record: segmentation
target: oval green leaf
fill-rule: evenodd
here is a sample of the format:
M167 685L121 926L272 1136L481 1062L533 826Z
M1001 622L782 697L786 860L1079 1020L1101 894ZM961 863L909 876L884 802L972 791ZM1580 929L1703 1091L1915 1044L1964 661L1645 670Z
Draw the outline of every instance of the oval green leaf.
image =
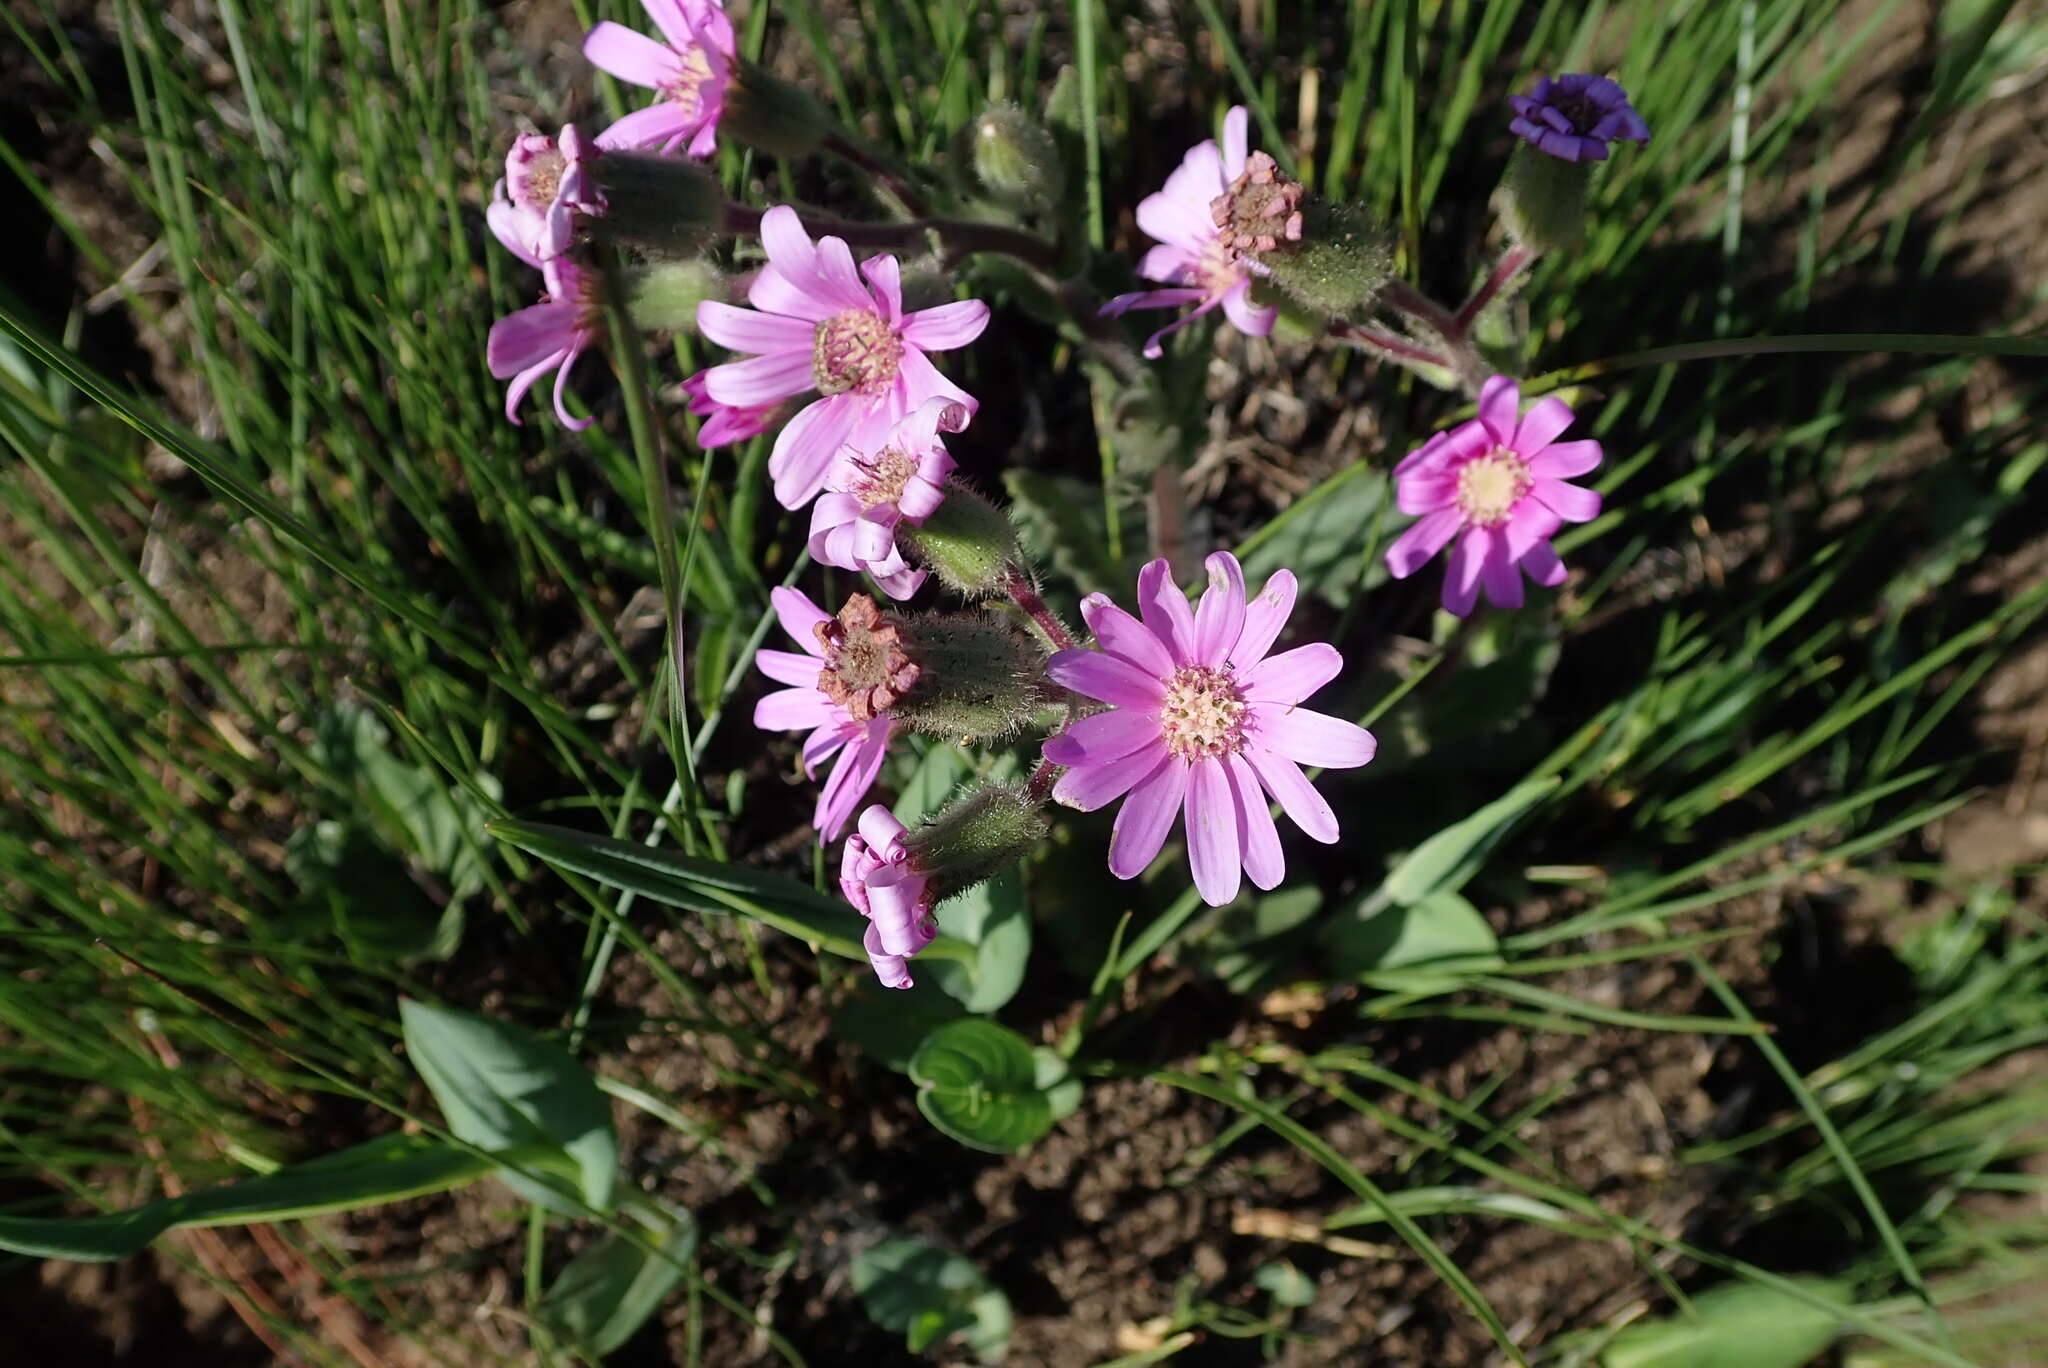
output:
M1053 1103L1037 1084L1036 1065L1030 1046L1014 1032L985 1019L969 1018L942 1025L927 1038L910 1061L910 1075L919 1088L919 1108L942 1131L970 1147L996 1153L1013 1153L1040 1139L1053 1125Z

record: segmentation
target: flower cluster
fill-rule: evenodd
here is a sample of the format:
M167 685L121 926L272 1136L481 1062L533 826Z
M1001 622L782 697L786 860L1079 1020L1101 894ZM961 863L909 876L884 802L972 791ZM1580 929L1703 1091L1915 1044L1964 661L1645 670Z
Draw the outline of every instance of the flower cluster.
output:
M1251 149L1248 110L1235 106L1134 211L1152 244L1135 265L1148 287L1094 304L1084 283L1109 269L1072 245L1004 225L1056 216L1066 187L1055 139L1018 105L994 106L973 123L968 169L921 175L864 148L809 98L741 59L720 0L642 0L655 32L599 22L582 46L590 63L655 97L590 139L574 126L515 138L485 215L494 238L541 279L543 297L492 326L485 356L514 423L528 390L552 373L555 413L568 429L588 426L566 404L569 370L604 335L611 302L643 329L690 328L733 354L680 382L701 449L772 436L765 473L781 507L807 512L810 560L868 579L829 612L795 587L773 589L771 605L793 649L760 649L754 662L773 684L752 713L761 730L804 733L799 755L820 842L844 840L837 877L879 981L908 988L913 958L933 945L945 900L1025 858L1046 839L1053 809L1117 809L1107 844L1109 873L1129 881L1156 867L1177 834L1197 893L1213 907L1281 883L1288 863L1279 815L1314 842L1336 843L1340 825L1313 776L1369 764L1377 743L1361 725L1305 705L1344 670L1336 647L1313 639L1282 644L1299 588L1286 568L1249 594L1238 558L1217 550L1193 603L1165 558L1142 567L1131 609L1098 592L1081 599L1082 641L1044 602L1010 514L962 483L946 439L969 428L981 404L933 359L975 344L990 323L989 305L971 297L907 308L901 253L936 247L942 268L981 252L1009 252L1097 354L1110 408L1172 425L1171 403L1102 317L1146 309L1187 310L1141 342L1145 358L1162 358L1164 339L1216 310L1243 334L1271 335L1286 297L1294 318L1476 399L1476 416L1432 436L1393 469L1397 507L1415 519L1386 553L1393 576L1406 579L1448 547L1442 604L1454 614L1522 605L1525 579L1556 587L1567 575L1550 539L1599 515L1601 495L1570 482L1601 464L1598 442L1560 440L1574 414L1555 396L1522 409L1519 383L1491 367L1470 339L1476 320L1537 256L1576 241L1591 173L1616 141L1647 142L1649 129L1611 78L1562 74L1511 100L1514 148L1496 200L1506 249L1486 283L1454 311L1392 276L1388 236L1363 206L1326 203L1290 177L1285 149ZM905 210L907 222L847 225L785 203L756 210L730 201L699 166L727 138L788 159L822 151L852 163ZM955 744L1032 742L1035 764L1026 782L975 786L908 826L870 798L894 749L913 732ZM741 288L702 258L718 237L758 236L762 259ZM960 611L906 609L932 583L966 601Z

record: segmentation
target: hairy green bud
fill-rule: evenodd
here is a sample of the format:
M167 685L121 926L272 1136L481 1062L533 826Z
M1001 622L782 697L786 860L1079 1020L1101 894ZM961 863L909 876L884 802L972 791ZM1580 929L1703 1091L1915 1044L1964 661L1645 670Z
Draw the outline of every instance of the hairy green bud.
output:
M973 124L972 161L977 178L996 200L1019 213L1044 213L1055 206L1064 175L1058 149L1050 133L1016 103L1004 102L990 106Z
M1050 826L1042 805L1032 802L1020 787L993 786L966 793L902 838L911 867L928 874L936 903L992 877L1028 855L1046 836Z
M699 258L626 268L624 275L627 312L636 327L653 332L695 332L697 305L705 300L724 300L728 291L728 281L714 265Z
M1257 259L1268 268L1272 282L1310 313L1325 318L1346 316L1371 301L1393 271L1388 234L1364 206L1310 199L1303 209L1304 225L1301 237L1284 252L1261 253Z
M757 65L743 60L737 62L734 79L726 88L718 129L736 140L774 156L795 160L813 153L831 129L831 118L817 100L801 89L769 74Z
M907 620L902 627L903 650L916 668L915 682L889 708L891 714L912 730L960 742L999 739L1014 732L1032 717L1044 700L1042 651L1007 616L985 610L958 614L927 614Z
M1517 143L1494 197L1494 205L1513 241L1538 254L1568 249L1578 242L1583 233L1592 162L1570 162L1539 152L1528 144Z
M684 159L630 151L607 151L591 163L607 206L603 215L592 220L594 227L606 240L659 257L693 257L711 242L723 218L724 196L716 182L700 167Z
M1006 513L955 479L947 483L944 503L918 526L903 524L897 530L898 542L919 564L929 569L950 589L969 598L987 597L1000 591L1017 548L1015 529Z

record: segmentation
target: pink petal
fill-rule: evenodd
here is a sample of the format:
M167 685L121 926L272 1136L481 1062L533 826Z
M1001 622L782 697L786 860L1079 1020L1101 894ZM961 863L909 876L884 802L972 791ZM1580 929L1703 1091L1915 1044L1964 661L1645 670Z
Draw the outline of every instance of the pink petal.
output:
M816 296L823 293L815 288L818 269L818 249L804 229L795 209L785 204L766 209L760 221L759 234L769 263L788 284L803 293Z
M1522 576L1514 561L1507 554L1504 538L1497 538L1481 566L1482 581L1487 597L1495 606L1505 609L1521 608L1524 600Z
M1063 766L1102 766L1160 741L1162 727L1157 717L1139 709L1118 709L1088 716L1073 723L1062 734L1051 737L1044 743L1043 752L1047 760Z
M587 36L583 46L583 55L594 65L620 79L636 85L659 89L683 76L683 65L676 53L666 46L634 30L610 21L597 23ZM621 127L615 123L599 141L601 146L615 146L604 141ZM672 110L682 113L675 104L665 101Z
M1339 827L1333 812L1293 762L1273 751L1254 745L1240 753L1258 777L1265 790L1279 803L1286 814L1305 834L1324 844L1335 844L1339 835Z
M659 103L624 116L605 129L595 140L600 148L608 150L630 150L663 144L687 131L691 123L691 116L673 101L663 99Z
M1506 559L1510 561L1519 560L1532 546L1553 536L1561 526L1561 521L1553 511L1536 499L1523 499L1517 505L1505 524L1500 527Z
M1184 595L1172 578L1170 563L1162 557L1150 562L1141 569L1138 587L1138 600L1143 624L1167 646L1178 665L1194 665L1194 618Z
M1519 562L1521 568L1534 582L1545 587L1554 587L1564 582L1568 573L1552 546L1546 541L1532 548Z
M1053 789L1054 800L1077 811L1093 811L1120 797L1148 775L1165 755L1162 747L1158 749L1141 749L1107 763L1070 768L1061 774Z
M755 652L754 662L757 668L770 679L782 684L815 690L821 666L820 659L814 655L767 649L762 649Z
M1342 667L1342 656L1328 643L1311 643L1267 658L1239 676L1248 698L1254 701L1292 705L1311 695L1336 676Z
M1231 652L1231 663L1240 671L1246 670L1263 660L1291 614L1297 592L1297 583L1292 571L1281 569L1272 575L1259 595L1248 603L1244 623L1237 642Z
M882 313L887 322L895 326L902 321L902 298L899 263L893 255L883 254L872 258L861 264L861 273L872 288L875 299L882 305Z
M1223 177L1227 180L1233 180L1243 172L1248 152L1248 110L1240 104L1231 108L1226 115L1221 149Z
M1458 480L1456 475L1424 469L1399 477L1396 482L1396 505L1400 512L1415 515L1431 513L1454 503Z
M1279 313L1278 306L1258 307L1251 302L1251 281L1245 280L1225 291L1221 297L1221 307L1230 321L1239 331L1252 336L1270 336Z
M1114 296L1101 307L1099 312L1106 315L1119 316L1133 309L1167 307L1174 307L1199 301L1207 297L1207 290L1191 287L1178 287L1166 289L1133 292Z
M891 853L895 845L905 833L907 827L887 808L876 803L863 811L857 824L857 829L863 840L876 852Z
M1438 462L1447 441L1447 435L1442 432L1435 433L1420 447L1409 452L1395 467L1393 473L1397 481L1413 472L1429 466L1433 463Z
M1519 394L1517 381L1496 374L1484 382L1478 405L1478 418L1495 445L1510 446L1516 429Z
M835 719L832 702L814 687L816 676L815 669L812 674L812 687L792 688L768 694L757 703L753 716L754 725L762 730L779 731L809 730L826 724Z
M1251 710L1257 744L1301 764L1330 768L1351 768L1369 763L1376 752L1376 741L1368 731L1348 721L1303 708L1260 703Z
M1202 263L1202 258L1184 247L1168 242L1161 242L1147 250L1138 263L1136 273L1140 278L1172 285L1185 285L1194 278ZM1118 298L1129 299L1136 297L1127 295Z
M1208 200L1194 195L1175 195L1163 190L1145 197L1136 208L1136 221L1141 230L1160 243L1172 246L1198 260L1206 245L1216 237L1217 230L1208 210Z
M524 264L539 268L543 262L539 252L547 227L530 212L501 197L494 197L486 211L486 221L495 238Z
M575 333L575 305L560 303L543 303L524 308L494 321L487 338L486 359L491 373L495 378L506 379L539 365L572 346Z
M903 413L936 399L959 405L970 415L978 411L979 401L941 374L923 351L907 346L899 361L899 373L895 393L899 405L893 416L898 417Z
M1172 674L1177 667L1168 647L1143 623L1113 603L1105 594L1093 593L1082 600L1081 613L1101 649L1123 659L1149 675L1162 679Z
M815 388L817 382L808 350L774 352L712 367L703 372L705 390L712 400L735 407L759 407L773 404Z
M714 300L699 303L697 314L698 329L711 341L739 352L762 354L787 352L800 353L808 363L814 347L816 329L813 323L799 318L741 308Z
M508 387L505 409L506 416L515 426L522 425L517 411L526 394L543 375L565 364L571 355L567 350L544 357L541 361L511 377Z
M815 298L801 290L771 264L757 271L748 285L748 301L757 310L800 319L812 324L832 316L835 311L827 302Z
M567 384L570 372L584 348L580 344L567 352L556 374L553 390L553 407L560 422L571 430L580 431L590 426L596 420L594 415L578 420L568 410L565 402Z
M879 929L871 922L864 936L863 945L878 980L887 989L908 989L914 985L904 956L887 954L882 948Z
M783 629L804 651L814 657L822 657L822 649L815 635L815 624L832 620L831 615L826 613L800 591L793 588L779 586L771 590L771 603Z
M1189 780L1189 766L1174 756L1162 756L1154 769L1132 789L1119 811L1113 827L1108 863L1111 872L1118 878L1129 879L1141 874L1158 854L1180 811Z
M1222 906L1236 897L1241 883L1242 866L1234 796L1225 766L1215 759L1203 759L1189 766L1189 781L1183 804L1191 869L1198 892L1210 906Z
M980 336L988 324L990 313L988 305L981 300L965 300L938 306L909 314L902 320L901 335L907 343L925 351L944 351L966 346Z
M1487 528L1470 528L1453 550L1447 568L1442 600L1445 609L1460 617L1468 616L1476 603L1485 560L1492 552L1495 540Z
M921 932L922 915L917 905L925 890L925 880L900 866L891 866L878 871L866 880L870 903L870 916L885 954L912 956L930 942Z
M1602 496L1597 492L1549 478L1537 478L1531 494L1555 512L1564 521L1577 523L1590 521L1599 515L1602 505Z
M1510 445L1526 456L1534 455L1570 426L1574 417L1572 410L1554 395L1538 400L1521 418Z
M1091 650L1063 650L1053 654L1047 661L1046 673L1054 682L1085 696L1118 706L1155 710L1165 693L1162 682L1118 657Z
M879 772L888 750L888 721L882 717L870 720L866 733L848 744L821 791L814 817L822 841L836 839L848 818L859 804Z
M1224 758L1231 786L1244 870L1256 887L1266 890L1276 887L1284 878L1285 866L1276 826L1268 809L1267 800L1254 773L1241 755L1233 754Z
M860 397L842 394L822 398L807 406L778 433L768 464L776 499L784 508L800 508L822 489L833 460L863 416Z
M1148 359L1157 359L1163 355L1163 338L1192 324L1217 306L1221 296L1206 296L1197 308L1152 334L1143 345L1140 353Z
M1213 667L1223 664L1236 645L1243 628L1246 611L1246 596L1241 568L1235 557L1226 552L1216 552L1205 560L1209 581L1195 612L1193 635L1195 661L1201 665Z
M1564 480L1588 473L1600 464L1603 456L1601 445L1597 440L1587 439L1550 445L1529 459L1529 472L1535 476Z
M1413 524L1389 547L1385 558L1391 574L1397 579L1409 577L1447 544L1463 524L1463 515L1454 507L1426 515Z
M838 311L873 311L875 302L872 294L863 282L853 260L849 246L839 237L827 235L818 239L816 257L818 276L829 299Z
M806 778L814 778L818 766L852 740L861 734L858 724L852 723L850 719L843 719L813 732L805 741L800 753Z

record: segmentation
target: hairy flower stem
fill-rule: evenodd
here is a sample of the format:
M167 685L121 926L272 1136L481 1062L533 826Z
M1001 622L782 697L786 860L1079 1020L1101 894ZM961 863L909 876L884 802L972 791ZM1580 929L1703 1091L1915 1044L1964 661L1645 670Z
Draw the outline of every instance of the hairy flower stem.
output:
M1032 622L1056 650L1072 649L1076 645L1073 637L1046 604L1025 572L1014 564L1009 566L1001 582L1001 588Z
M1042 760L1028 781L1025 790L1026 800L1035 805L1041 805L1049 800L1060 767L1049 761Z
M1331 336L1364 349L1384 353L1393 359L1452 370L1452 363L1440 354L1384 331L1363 327L1340 320L1332 320L1329 330Z
M1527 246L1516 245L1509 248L1488 278L1458 310L1452 321L1460 340L1468 333L1482 312L1500 293L1533 259L1534 254Z
M997 224L927 217L892 223L861 223L805 212L804 224L815 236L836 235L852 246L912 252L925 248L927 234L938 236L950 253L996 252L1012 256L1040 269L1056 270L1061 256L1056 245L1036 235ZM724 208L722 228L728 235L758 236L763 210L729 202Z

